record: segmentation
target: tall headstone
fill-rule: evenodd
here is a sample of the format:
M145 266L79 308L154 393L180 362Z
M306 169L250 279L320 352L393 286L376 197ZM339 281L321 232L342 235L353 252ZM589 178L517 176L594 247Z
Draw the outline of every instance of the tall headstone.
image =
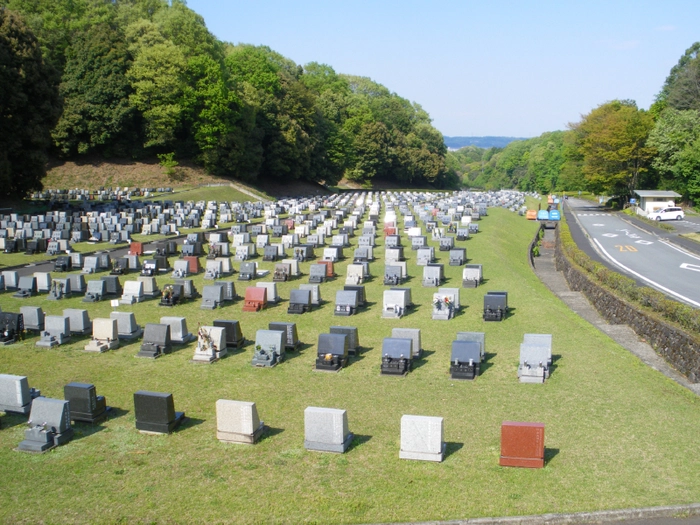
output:
M85 351L96 352L104 352L111 349L115 349L119 347L118 327L118 323L117 319L95 318L92 324L92 338L84 348Z
M70 417L72 421L81 422L86 422L92 424L96 423L107 417L108 408L104 396L97 396L95 385L76 382L72 382L64 386L64 399L70 403Z
M501 453L499 462L501 466L540 468L544 468L544 434L545 426L541 423L504 421L501 427Z
M169 393L165 393L145 391L140 391L134 392L134 405L136 421L136 428L140 431L144 433L166 434L171 432L185 419L185 412L175 412L173 395Z
M419 460L439 462L443 461L446 448L443 433L443 417L418 416L414 415L403 415L401 419L401 443L399 455L401 459Z
M226 443L233 443L254 444L262 435L264 431L264 423L260 421L255 403L239 401L219 399L216 403L217 425L217 439Z
M33 400L40 396L40 391L29 387L27 376L22 376L7 374L0 374L0 411L24 415L29 414Z
M347 414L346 410L328 408L312 407L307 407L304 412L305 430L305 440L304 445L306 450L340 453L344 453L350 445L354 436L349 430Z

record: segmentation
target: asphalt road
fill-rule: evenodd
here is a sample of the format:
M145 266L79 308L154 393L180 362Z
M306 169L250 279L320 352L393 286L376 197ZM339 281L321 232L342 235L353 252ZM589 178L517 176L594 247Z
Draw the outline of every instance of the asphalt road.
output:
M616 214L607 212L595 204L588 201L570 198L568 202L571 212L588 236L592 245L599 255L623 273L680 301L695 307L700 307L700 256L685 251L659 236L645 232L620 219ZM683 221L674 221L675 224Z

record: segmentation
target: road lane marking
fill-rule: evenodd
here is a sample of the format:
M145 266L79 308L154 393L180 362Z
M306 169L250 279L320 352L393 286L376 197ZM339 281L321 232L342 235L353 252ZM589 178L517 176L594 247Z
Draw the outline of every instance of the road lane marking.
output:
M610 255L603 247L597 239L593 239L600 250L604 253L607 258L615 264L629 273L652 285L654 287L695 306L700 307L700 303L695 301L669 289L629 268L622 264Z
M610 238L613 238L618 237L618 234L606 233L608 234L602 234L602 236Z
M697 256L685 250L678 247L672 243L668 241L664 240L660 240L661 243L681 253L697 260L700 260L700 257Z
M680 265L680 268L694 271L699 272L700 272L700 266L691 264L689 263L684 263Z
M654 243L652 241L638 240L634 242L637 244L646 245L650 245Z

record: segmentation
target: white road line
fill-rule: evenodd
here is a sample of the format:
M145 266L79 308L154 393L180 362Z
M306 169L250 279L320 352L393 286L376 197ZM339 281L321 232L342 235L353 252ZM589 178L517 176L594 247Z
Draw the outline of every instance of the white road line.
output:
M654 287L695 306L700 307L700 303L697 302L667 288L644 276L623 265L609 254L602 246L596 238L594 241L609 260L610 260L615 264L626 271L649 283Z
M691 253L690 252L678 247L672 243L668 241L664 240L660 240L659 242L681 253L697 260L700 260L700 257L697 256Z

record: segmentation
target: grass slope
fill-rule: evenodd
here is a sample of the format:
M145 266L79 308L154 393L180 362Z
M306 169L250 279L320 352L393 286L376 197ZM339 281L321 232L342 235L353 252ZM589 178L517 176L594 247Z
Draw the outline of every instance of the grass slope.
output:
M415 252L406 249L416 310L400 320L381 319L383 259L383 238L374 252L379 257L371 266L375 277L367 286L369 307L350 318L333 317L334 291L343 287L344 277L322 285L323 307L303 316L286 316L287 300L260 313L243 313L241 300L216 312L199 310L199 301L171 309L160 308L153 301L119 309L134 312L141 326L167 315L185 315L190 331L217 318L239 319L248 340L271 320L295 320L304 349L273 369L251 368L253 345L212 365L193 365L193 344L154 361L135 359L139 342L101 355L83 353L84 340L50 350L35 348L36 337L0 350L0 372L26 375L46 396L62 398L64 385L71 381L92 382L118 413L97 428L78 424L74 441L40 457L13 451L23 437L24 418L3 415L0 433L0 462L4 481L0 497L0 521L8 523L67 522L111 522L353 523L456 519L470 517L585 511L696 502L700 499L698 468L700 405L698 398L647 366L578 317L541 284L528 266L526 252L537 225L503 209L493 209L480 224L481 232L464 242L470 261L484 264L485 286L461 291L463 310L453 321L430 321L433 289L420 287L422 269L415 265ZM499 468L500 425L505 420L545 422L548 464L541 470ZM346 409L355 441L347 454L337 455L304 451L303 411L308 405ZM272 432L256 446L222 444L215 439L215 401L220 398L253 401ZM398 460L402 414L443 416L448 455L442 464ZM142 435L135 430L132 395L138 389L173 392L177 410L185 411L190 420L173 435L158 437ZM426 356L406 378L379 376L381 341L397 326L421 328ZM332 325L358 325L363 354L338 374L313 372L317 337ZM544 385L519 385L516 374L520 342L525 333L553 333L555 361L552 375ZM472 382L451 381L448 371L451 340L461 330L485 331L489 358L480 377ZM508 290L513 314L502 323L486 323L481 320L482 296L488 290ZM40 297L22 303L5 293L0 299L3 311L17 311L21 304L41 305L51 315L65 308L85 306L76 298L53 303ZM309 276L306 262L303 278L277 286L282 299ZM445 266L448 286L461 286L461 268ZM109 316L109 302L90 306L91 318ZM347 259L336 268L344 276ZM448 253L435 250L445 264ZM200 291L204 283L201 276L195 279ZM161 288L170 277L159 277ZM236 282L239 295L246 285Z

